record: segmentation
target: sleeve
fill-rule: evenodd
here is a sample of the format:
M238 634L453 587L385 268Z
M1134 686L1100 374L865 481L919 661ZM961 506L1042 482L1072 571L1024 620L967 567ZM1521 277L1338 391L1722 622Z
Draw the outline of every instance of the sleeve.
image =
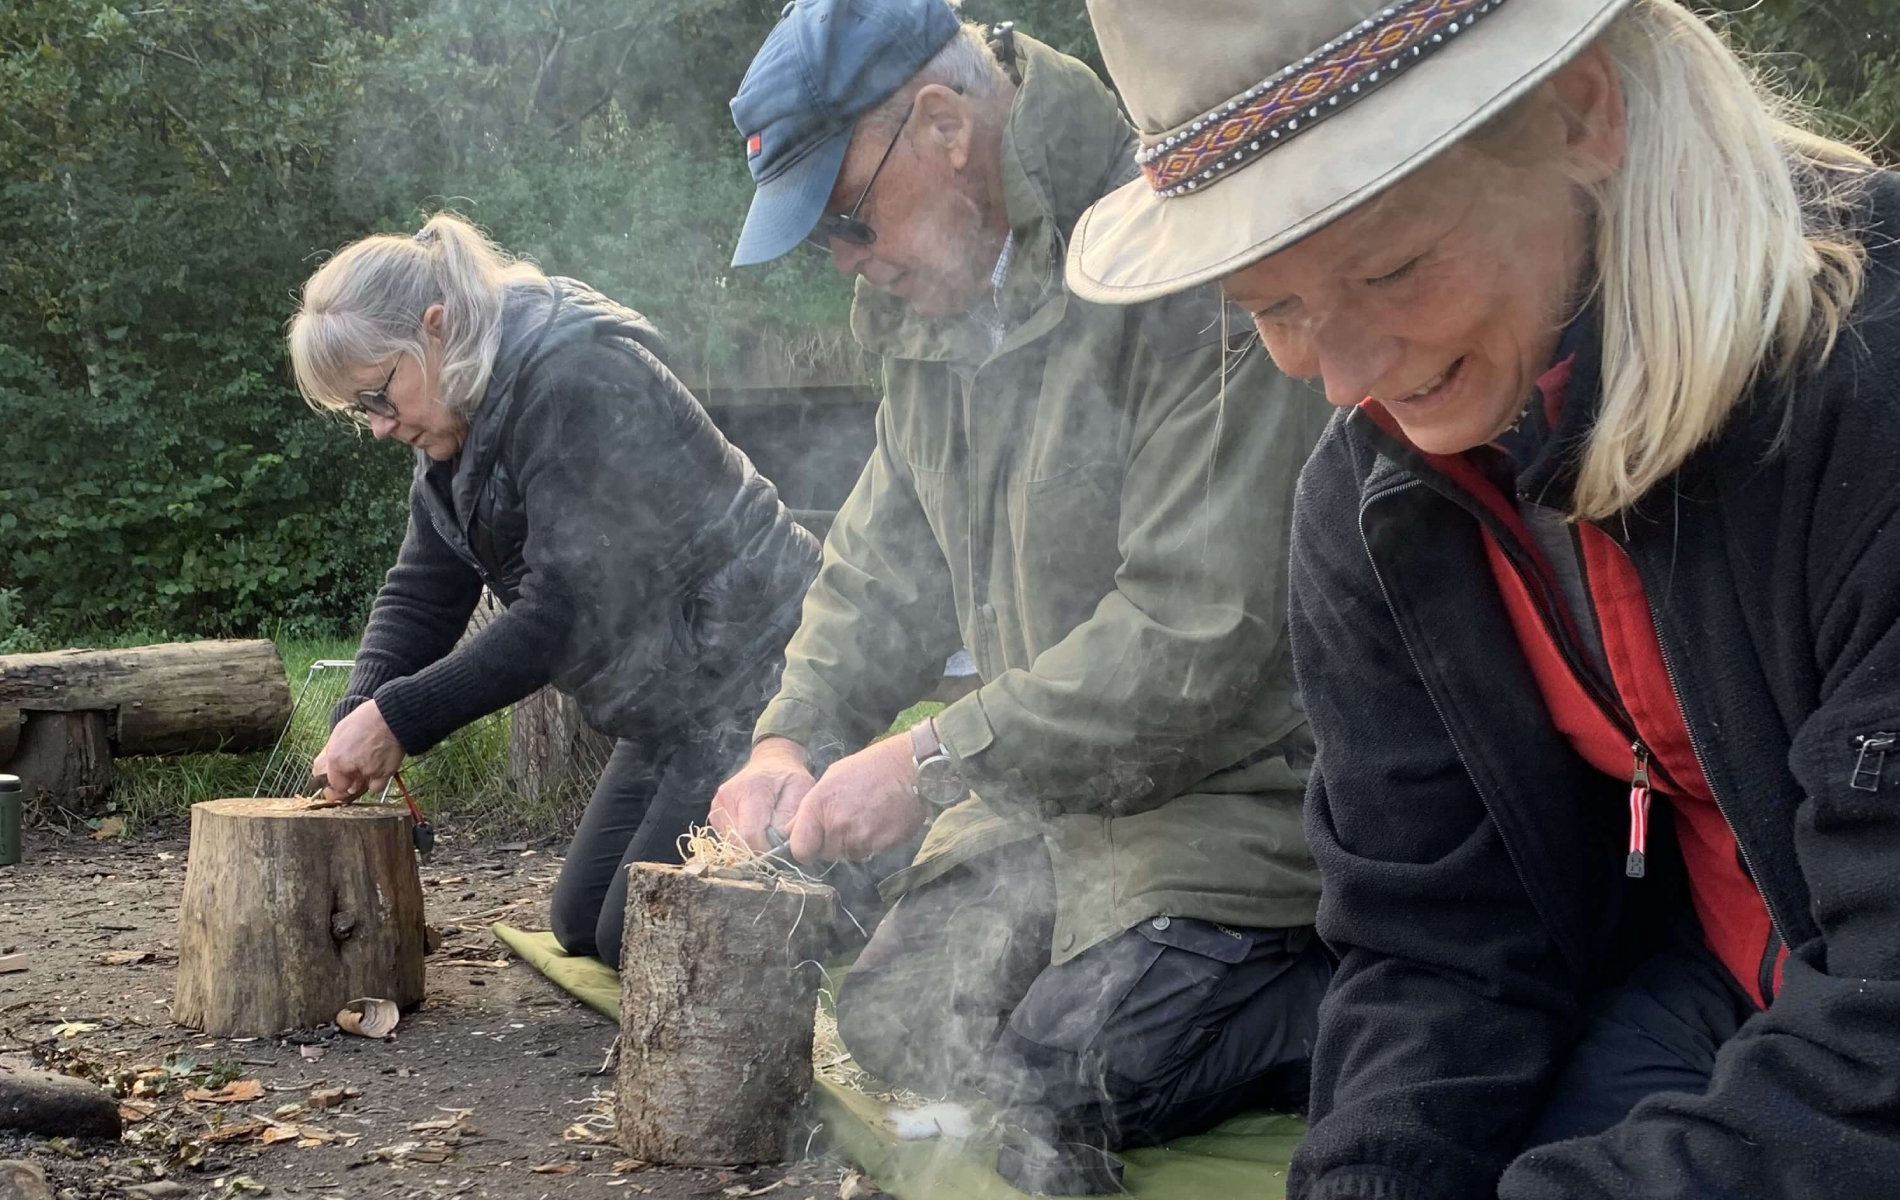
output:
M883 733L897 713L924 694L960 643L950 573L902 457L891 445L887 408L878 407L873 453L828 533L821 567L805 598L800 626L788 645L780 689L755 726L755 739L780 735L802 744L815 761L826 761L863 746Z
M610 656L638 655L671 636L641 605L643 579L664 576L693 552L696 533L726 518L732 493L705 483L731 475L733 452L702 411L652 356L629 341L609 340L588 345L537 369L543 378L516 402L524 405L503 455L513 464L524 528L522 554L525 565L515 600L477 634L424 669L381 686L377 700L405 749L415 753L476 718L515 702L574 670L602 667Z
M1328 411L1319 397L1277 372L1262 349L1230 353L1217 335L1166 358L1146 338L1130 357L1131 426L1121 485L1116 584L1069 634L1023 669L1006 671L944 710L937 727L965 782L992 807L1035 814L1136 811L1174 796L1261 746L1234 751L1234 723L1276 664L1287 675L1284 644L1287 535L1294 482Z
M1900 840L1900 740L1900 686L1900 490L1870 496L1881 458L1833 474L1854 484L1831 489L1844 503L1827 512L1809 544L1829 545L1843 528L1856 530L1819 569L1813 658L1821 673L1819 704L1796 725L1788 762L1802 798L1793 813L1795 851L1819 937L1791 947L1775 999L1717 1051L1711 1085L1703 1094L1665 1093L1650 1097L1607 1133L1532 1151L1510 1170L1500 1194L1506 1197L1608 1198L1646 1195L1863 1196L1890 1194L1900 1173ZM1886 746L1863 755L1864 738Z
M1495 1194L1496 1180L1523 1144L1561 1054L1578 1031L1577 980L1548 932L1413 660L1360 535L1357 493L1337 433L1326 438L1303 474L1292 536L1290 630L1301 689L1320 750L1309 782L1305 834L1322 876L1318 931L1341 959L1323 1006L1313 1065L1311 1127L1291 1165L1288 1194L1312 1200L1458 1200Z
M436 532L423 501L414 489L423 486L419 480L412 488L409 521L399 553L375 599L356 655L350 681L330 716L332 727L354 709L376 696L384 684L415 674L449 653L466 626L483 589L479 575L448 546ZM391 727L407 750L420 751Z

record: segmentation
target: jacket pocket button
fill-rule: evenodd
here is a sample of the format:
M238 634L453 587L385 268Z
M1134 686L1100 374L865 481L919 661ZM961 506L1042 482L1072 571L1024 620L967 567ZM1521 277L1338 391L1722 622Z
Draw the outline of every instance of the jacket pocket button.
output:
M1164 931L1171 927L1171 919L1165 915L1154 917L1152 923L1152 927L1158 931Z
M1073 948L1076 941L1076 935L1072 932L1064 935L1061 942L1061 949L1065 952Z

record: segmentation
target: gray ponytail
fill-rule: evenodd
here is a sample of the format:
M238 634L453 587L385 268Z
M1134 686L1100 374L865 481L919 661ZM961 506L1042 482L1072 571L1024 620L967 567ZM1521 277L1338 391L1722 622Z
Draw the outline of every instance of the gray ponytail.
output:
M318 270L304 286L299 309L289 323L287 339L299 390L311 406L332 411L348 408L354 389L350 380L365 365L403 354L423 365L428 347L421 316L432 304L443 304L442 356L438 370L439 402L464 419L482 401L500 342L504 294L511 284L546 281L538 266L516 259L458 214L443 212L432 216L414 236L373 235L348 245Z

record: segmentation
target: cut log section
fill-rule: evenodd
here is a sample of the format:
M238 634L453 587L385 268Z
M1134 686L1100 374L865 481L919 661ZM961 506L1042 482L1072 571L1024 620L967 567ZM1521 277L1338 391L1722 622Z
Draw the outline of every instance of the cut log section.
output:
M366 804L315 809L306 800L261 798L212 800L193 806L187 875L179 914L179 964L172 1015L176 1022L218 1036L259 1036L329 1023L352 998L380 997L407 1009L424 996L425 929L422 896L409 815L401 807Z
M42 800L85 814L106 800L112 775L107 715L98 711L56 712L28 712L15 753L6 764L6 773L19 776L26 801Z
M282 660L269 640L225 640L155 645L115 650L69 650L39 654L0 656L0 711L53 712L97 711L107 713L109 737L118 756L259 749L271 746L291 714L291 695Z
M780 1161L793 1149L793 1124L812 1087L811 1055L816 995L823 974L816 963L835 897L825 885L712 878L675 865L640 863L631 865L622 956L622 1035L616 1090L617 1142L642 1160L680 1166Z

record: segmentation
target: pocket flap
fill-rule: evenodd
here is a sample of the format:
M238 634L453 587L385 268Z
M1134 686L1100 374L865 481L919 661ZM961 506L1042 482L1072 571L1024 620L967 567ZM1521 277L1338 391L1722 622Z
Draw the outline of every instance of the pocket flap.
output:
M1188 951L1227 964L1242 962L1252 949L1253 939L1251 934L1206 921L1161 916L1141 922L1136 928L1150 941L1164 946Z

